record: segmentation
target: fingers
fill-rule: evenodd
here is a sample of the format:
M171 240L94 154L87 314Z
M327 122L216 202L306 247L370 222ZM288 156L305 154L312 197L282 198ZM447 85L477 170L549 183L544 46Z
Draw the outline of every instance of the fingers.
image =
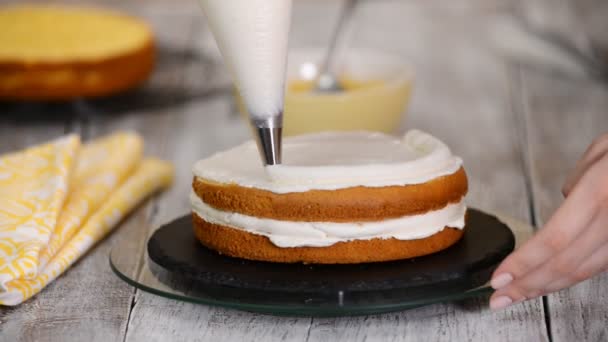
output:
M544 228L520 248L505 259L495 271L492 278L491 284L494 289L499 289L507 285L514 279L520 278L566 248L587 228L596 212L596 208L588 204L592 189L588 186L584 187L580 186L575 189L571 195L564 202L557 212L553 215Z
M607 262L608 258L608 246L603 246L589 257L577 270L567 277L558 280L546 286L545 293L549 293L561 290L572 286L607 270L608 268Z
M608 155L590 167L563 203L539 233L504 260L494 273L491 283L492 287L497 290L491 299L491 307L497 308L540 295L549 291L548 284L569 284L568 278L580 279L584 276L589 276L589 269L577 273L580 267L608 242ZM608 265L608 260L604 258L604 263Z
M585 174L589 167L608 154L608 133L605 133L594 141L588 148L581 159L577 163L574 169L568 177L562 189L563 196L567 196L579 181L581 177Z
M569 246L564 250L548 260L548 261L507 286L500 289L494 294L493 298L504 296L508 297L515 301L534 298L542 295L546 293L550 290L548 286L564 279L567 284L571 281L581 281L591 276L588 269L581 270L587 261L591 259L594 254L608 244L608 229L605 228L608 223L608 212L600 212L596 217L588 229ZM605 259L603 263L608 264L608 260ZM582 275L586 278L581 279Z
M516 279L547 261L551 257L562 251L572 243L591 223L595 214L608 196L608 183L605 179L608 172L608 157L595 164L584 176L580 183L565 200L561 206L550 219L542 230L520 248L504 260L494 273L491 285L496 289L506 286L506 278ZM501 277L502 273L506 275Z

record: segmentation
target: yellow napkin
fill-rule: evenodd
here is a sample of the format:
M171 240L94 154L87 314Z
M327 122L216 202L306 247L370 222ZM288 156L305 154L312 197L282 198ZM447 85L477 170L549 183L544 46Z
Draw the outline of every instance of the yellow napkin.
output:
M43 145L0 157L0 305L16 305L33 296L64 271L110 231L125 215L150 194L170 184L173 176L172 166L166 162L154 159L142 159L143 142L135 133L118 133L94 141L81 147L78 136L71 135Z

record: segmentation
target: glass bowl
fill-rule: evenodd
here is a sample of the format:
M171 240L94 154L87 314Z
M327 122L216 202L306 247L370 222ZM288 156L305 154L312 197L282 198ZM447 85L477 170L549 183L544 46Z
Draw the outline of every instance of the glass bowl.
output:
M405 110L411 96L413 85L413 73L407 62L401 57L374 50L352 49L343 54L337 73L342 85L347 89L343 92L331 93L320 93L312 91L314 81L318 75L318 66L323 54L323 49L299 49L289 52L285 100L284 135L293 135L322 131L335 131L364 130L391 133L398 129L400 123L405 117ZM247 118L246 107L237 92L237 101L241 114Z

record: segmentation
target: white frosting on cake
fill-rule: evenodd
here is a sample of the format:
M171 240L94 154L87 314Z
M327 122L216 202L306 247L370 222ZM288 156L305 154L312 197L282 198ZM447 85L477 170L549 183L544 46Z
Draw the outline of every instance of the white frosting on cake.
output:
M303 192L316 189L321 190L333 190L357 186L377 187L425 183L438 177L453 174L462 166L462 159L453 155L448 147L438 139L426 133L416 130L411 130L401 139L381 133L369 132L330 132L305 135L285 139L283 145L283 164L263 167L255 144L251 141L229 150L214 155L195 164L193 170L195 176L215 182L267 190L276 193Z
M406 216L399 218L370 222L339 223L325 222L307 222L285 221L255 217L231 212L227 212L215 209L203 202L195 193L191 193L190 197L194 213L208 222L241 230L251 233L268 237L271 242L279 247L325 247L344 241L395 238L401 240L409 240L425 238L442 231L446 226L460 229L464 228L466 207L464 202L449 204L444 208L434 211L430 211L423 214Z
M251 115L256 118L264 118L277 115L282 112L286 72L288 39L291 20L292 0L200 0L203 9L223 57L246 104Z

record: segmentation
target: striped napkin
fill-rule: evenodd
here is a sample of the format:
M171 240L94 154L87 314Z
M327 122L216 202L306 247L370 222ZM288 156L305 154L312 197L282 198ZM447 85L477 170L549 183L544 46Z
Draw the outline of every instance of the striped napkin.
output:
M151 194L170 185L173 177L173 167L165 161L142 158L143 141L136 133L121 132L81 145L78 135L69 135L45 144L0 157L0 305L17 305L36 294L61 274L107 234L134 208Z

